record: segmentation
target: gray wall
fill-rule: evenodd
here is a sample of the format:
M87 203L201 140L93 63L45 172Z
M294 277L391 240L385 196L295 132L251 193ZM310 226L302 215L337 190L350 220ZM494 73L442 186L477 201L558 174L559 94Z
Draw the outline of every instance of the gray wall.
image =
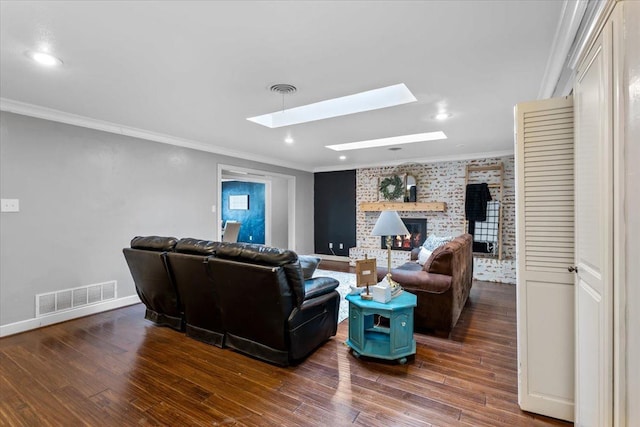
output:
M270 177L271 181L271 204L272 208L271 227L271 243L273 247L288 248L288 183L286 179L275 177ZM299 254L312 253L312 251L306 251ZM310 215L307 220L313 220Z
M0 230L0 326L34 318L34 294L114 280L118 280L118 298L136 294L122 251L135 235L168 235L213 239L216 216L210 209L217 201L217 163L240 166L296 176L296 250L301 253L311 252L313 247L313 174L305 172L244 160L3 112L0 116L0 193L2 198L20 198L20 213L1 213Z

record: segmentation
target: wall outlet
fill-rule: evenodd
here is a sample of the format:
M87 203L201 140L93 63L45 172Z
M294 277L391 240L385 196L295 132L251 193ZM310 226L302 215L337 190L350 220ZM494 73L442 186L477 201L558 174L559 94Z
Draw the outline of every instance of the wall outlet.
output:
M251 241L253 240L253 236L251 234L249 237L250 242Z
M339 245L339 249L342 249L340 250L344 249L344 247L343 243L340 243Z
M329 244L329 249L333 249L333 243L329 243L328 246Z
M1 199L0 204L1 208L1 212L19 212L19 199Z

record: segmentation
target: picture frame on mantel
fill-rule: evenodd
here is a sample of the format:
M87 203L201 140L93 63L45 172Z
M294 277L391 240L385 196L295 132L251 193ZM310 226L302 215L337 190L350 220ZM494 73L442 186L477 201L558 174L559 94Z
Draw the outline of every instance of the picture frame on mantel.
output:
M378 178L378 201L385 202L405 202L405 178L404 174L401 175L395 174L393 175L383 176Z

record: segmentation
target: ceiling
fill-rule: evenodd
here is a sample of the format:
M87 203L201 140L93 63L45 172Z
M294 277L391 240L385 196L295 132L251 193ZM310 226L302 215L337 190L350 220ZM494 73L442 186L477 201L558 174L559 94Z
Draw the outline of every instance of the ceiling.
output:
M1 1L0 93L5 111L40 111L42 116L108 130L125 129L124 133L309 171L336 170L350 167L474 157L479 153L498 154L513 152L513 105L537 99L563 6L563 1L475 1L272 1L54 2ZM410 104L273 129L250 122L245 118L281 110L284 98L268 90L276 82L296 85L297 93L284 96L285 109L404 82L418 100ZM328 145L442 130L449 139L403 145L399 151L378 148L338 153L324 147ZM42 68L25 56L27 50L39 49L44 44L65 63L57 68ZM442 107L453 115L445 122L436 121L433 117ZM293 145L283 142L288 135L294 139Z

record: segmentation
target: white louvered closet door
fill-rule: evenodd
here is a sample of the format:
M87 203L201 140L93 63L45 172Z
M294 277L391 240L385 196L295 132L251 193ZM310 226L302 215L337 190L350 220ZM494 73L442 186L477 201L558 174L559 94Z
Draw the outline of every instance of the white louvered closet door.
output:
M574 154L573 101L571 96L518 104L516 108L516 202L517 222L516 233L517 263L517 311L519 383L518 394L519 405L524 410L570 421L574 419L574 274L567 270L574 262Z

